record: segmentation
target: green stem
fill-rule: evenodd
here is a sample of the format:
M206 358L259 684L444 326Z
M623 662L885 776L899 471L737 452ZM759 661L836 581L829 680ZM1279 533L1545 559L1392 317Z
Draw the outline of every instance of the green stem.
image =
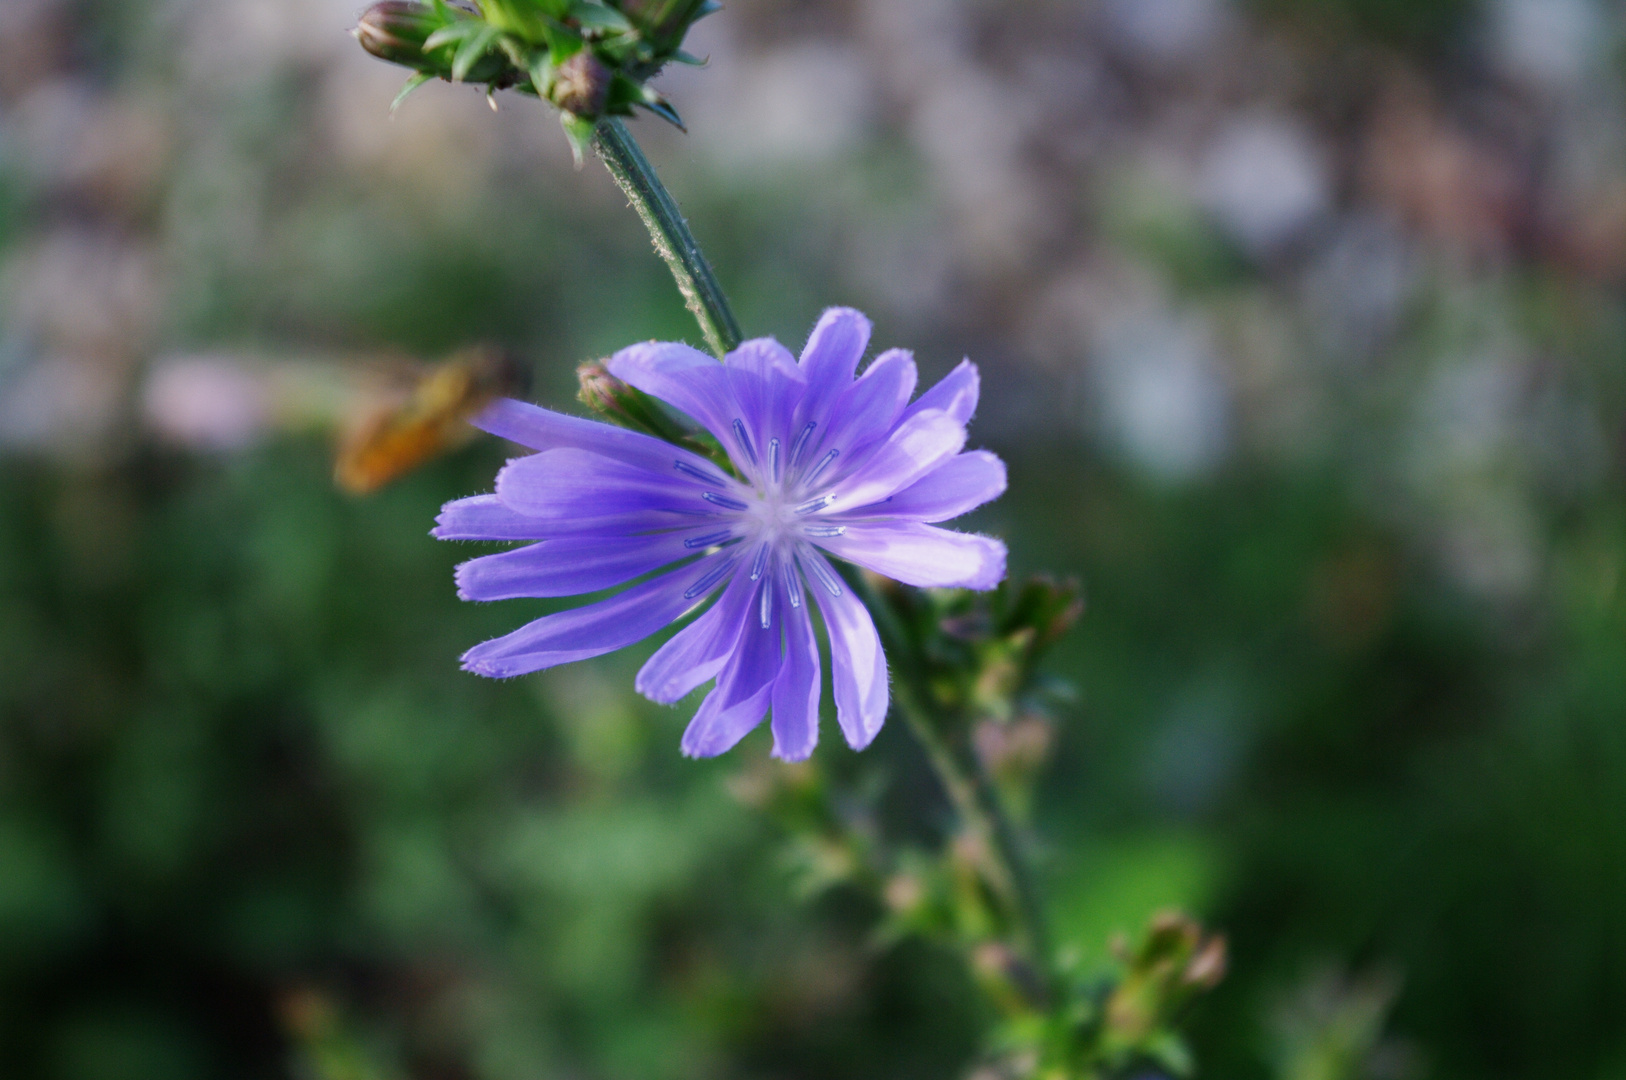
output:
M611 117L599 122L593 147L648 229L656 250L669 267L687 306L698 322L709 348L720 358L738 346L743 337L724 294L677 205L621 119Z
M874 613L894 661L894 707L923 751L965 827L986 840L993 852L989 883L1009 907L1049 996L1054 993L1051 946L1044 906L1035 881L1027 851L997 789L970 747L956 745L945 733L929 702L930 694L917 659L907 647L907 637L891 605L858 573L847 578L855 581L868 609Z

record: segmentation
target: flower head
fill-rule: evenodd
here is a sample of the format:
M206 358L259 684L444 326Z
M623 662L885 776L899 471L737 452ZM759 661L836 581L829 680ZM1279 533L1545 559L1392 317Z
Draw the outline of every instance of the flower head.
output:
M538 541L527 546L471 560L457 568L460 596L470 600L566 596L608 589L662 571L604 600L541 619L468 651L462 664L475 673L507 678L632 645L717 596L712 606L660 648L640 671L635 686L650 699L667 704L716 679L682 739L685 754L710 757L731 748L773 710L774 754L789 761L806 758L816 743L821 670L810 606L817 605L828 633L838 722L851 746L862 749L878 734L888 708L887 666L871 616L829 561L829 554L910 585L992 589L1005 575L1005 547L995 539L932 527L1001 495L1006 483L1004 463L986 451L962 452L978 395L977 369L966 361L911 404L917 376L910 354L892 349L856 375L871 327L857 311L835 308L822 316L798 361L773 339L748 340L721 363L684 344L653 342L630 346L608 360L609 373L695 419L725 448L734 476L698 454L647 435L503 399L475 421L486 430L539 452L510 462L497 476L496 493L447 503L432 535L445 539Z

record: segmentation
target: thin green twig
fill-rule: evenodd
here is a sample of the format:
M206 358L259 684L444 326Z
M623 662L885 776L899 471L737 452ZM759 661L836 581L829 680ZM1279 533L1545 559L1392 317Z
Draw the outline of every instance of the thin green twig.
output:
M676 203L622 120L611 117L599 122L593 145L613 178L631 202L650 234L657 252L667 264L690 311L695 316L710 350L720 358L738 346L743 336L723 292Z

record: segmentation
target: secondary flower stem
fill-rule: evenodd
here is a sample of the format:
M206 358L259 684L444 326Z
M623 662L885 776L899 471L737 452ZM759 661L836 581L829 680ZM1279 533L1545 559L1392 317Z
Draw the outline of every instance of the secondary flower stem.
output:
M1047 995L1053 994L1052 957L1047 918L1024 844L992 780L970 747L955 746L929 703L929 691L902 626L887 603L859 573L848 579L855 580L868 608L875 616L884 638L889 638L888 653L895 658L894 707L923 751L965 827L990 846L989 883L1008 905L1036 965Z
M628 198L649 231L656 250L669 267L688 308L698 321L709 348L719 359L741 343L743 336L719 284L677 205L622 120L611 117L599 122L593 145L613 178Z

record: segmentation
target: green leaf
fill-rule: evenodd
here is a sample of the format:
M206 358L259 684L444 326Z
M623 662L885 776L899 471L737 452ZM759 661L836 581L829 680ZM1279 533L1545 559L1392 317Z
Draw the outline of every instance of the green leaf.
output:
M434 77L430 73L419 71L412 74L408 79L402 89L391 103L389 110L392 115L406 98L416 89Z
M555 65L547 49L535 49L526 68L537 96L546 100L548 96L548 89L553 80Z
M458 49L452 61L451 73L453 81L458 82L464 81L465 77L476 62L484 56L490 47L499 37L500 31L493 27L483 26L479 32L469 36Z
M644 86L642 99L638 102L650 111L686 133L687 129L678 113L664 97L651 88Z
M634 28L622 13L592 0L577 0L571 5L567 18L574 21L583 31L605 33L628 33Z
M425 39L423 49L425 53L444 47L459 43L486 28L480 22L460 17L452 23L435 31Z
M584 155L590 144L596 127L595 121L561 111L561 124L571 144L576 167L581 169L584 159Z
M583 39L569 27L559 26L549 40L549 44L552 63L557 66L576 54L586 45Z
M672 53L670 59L674 62L685 65L700 67L705 66L710 60L697 57L681 48Z

